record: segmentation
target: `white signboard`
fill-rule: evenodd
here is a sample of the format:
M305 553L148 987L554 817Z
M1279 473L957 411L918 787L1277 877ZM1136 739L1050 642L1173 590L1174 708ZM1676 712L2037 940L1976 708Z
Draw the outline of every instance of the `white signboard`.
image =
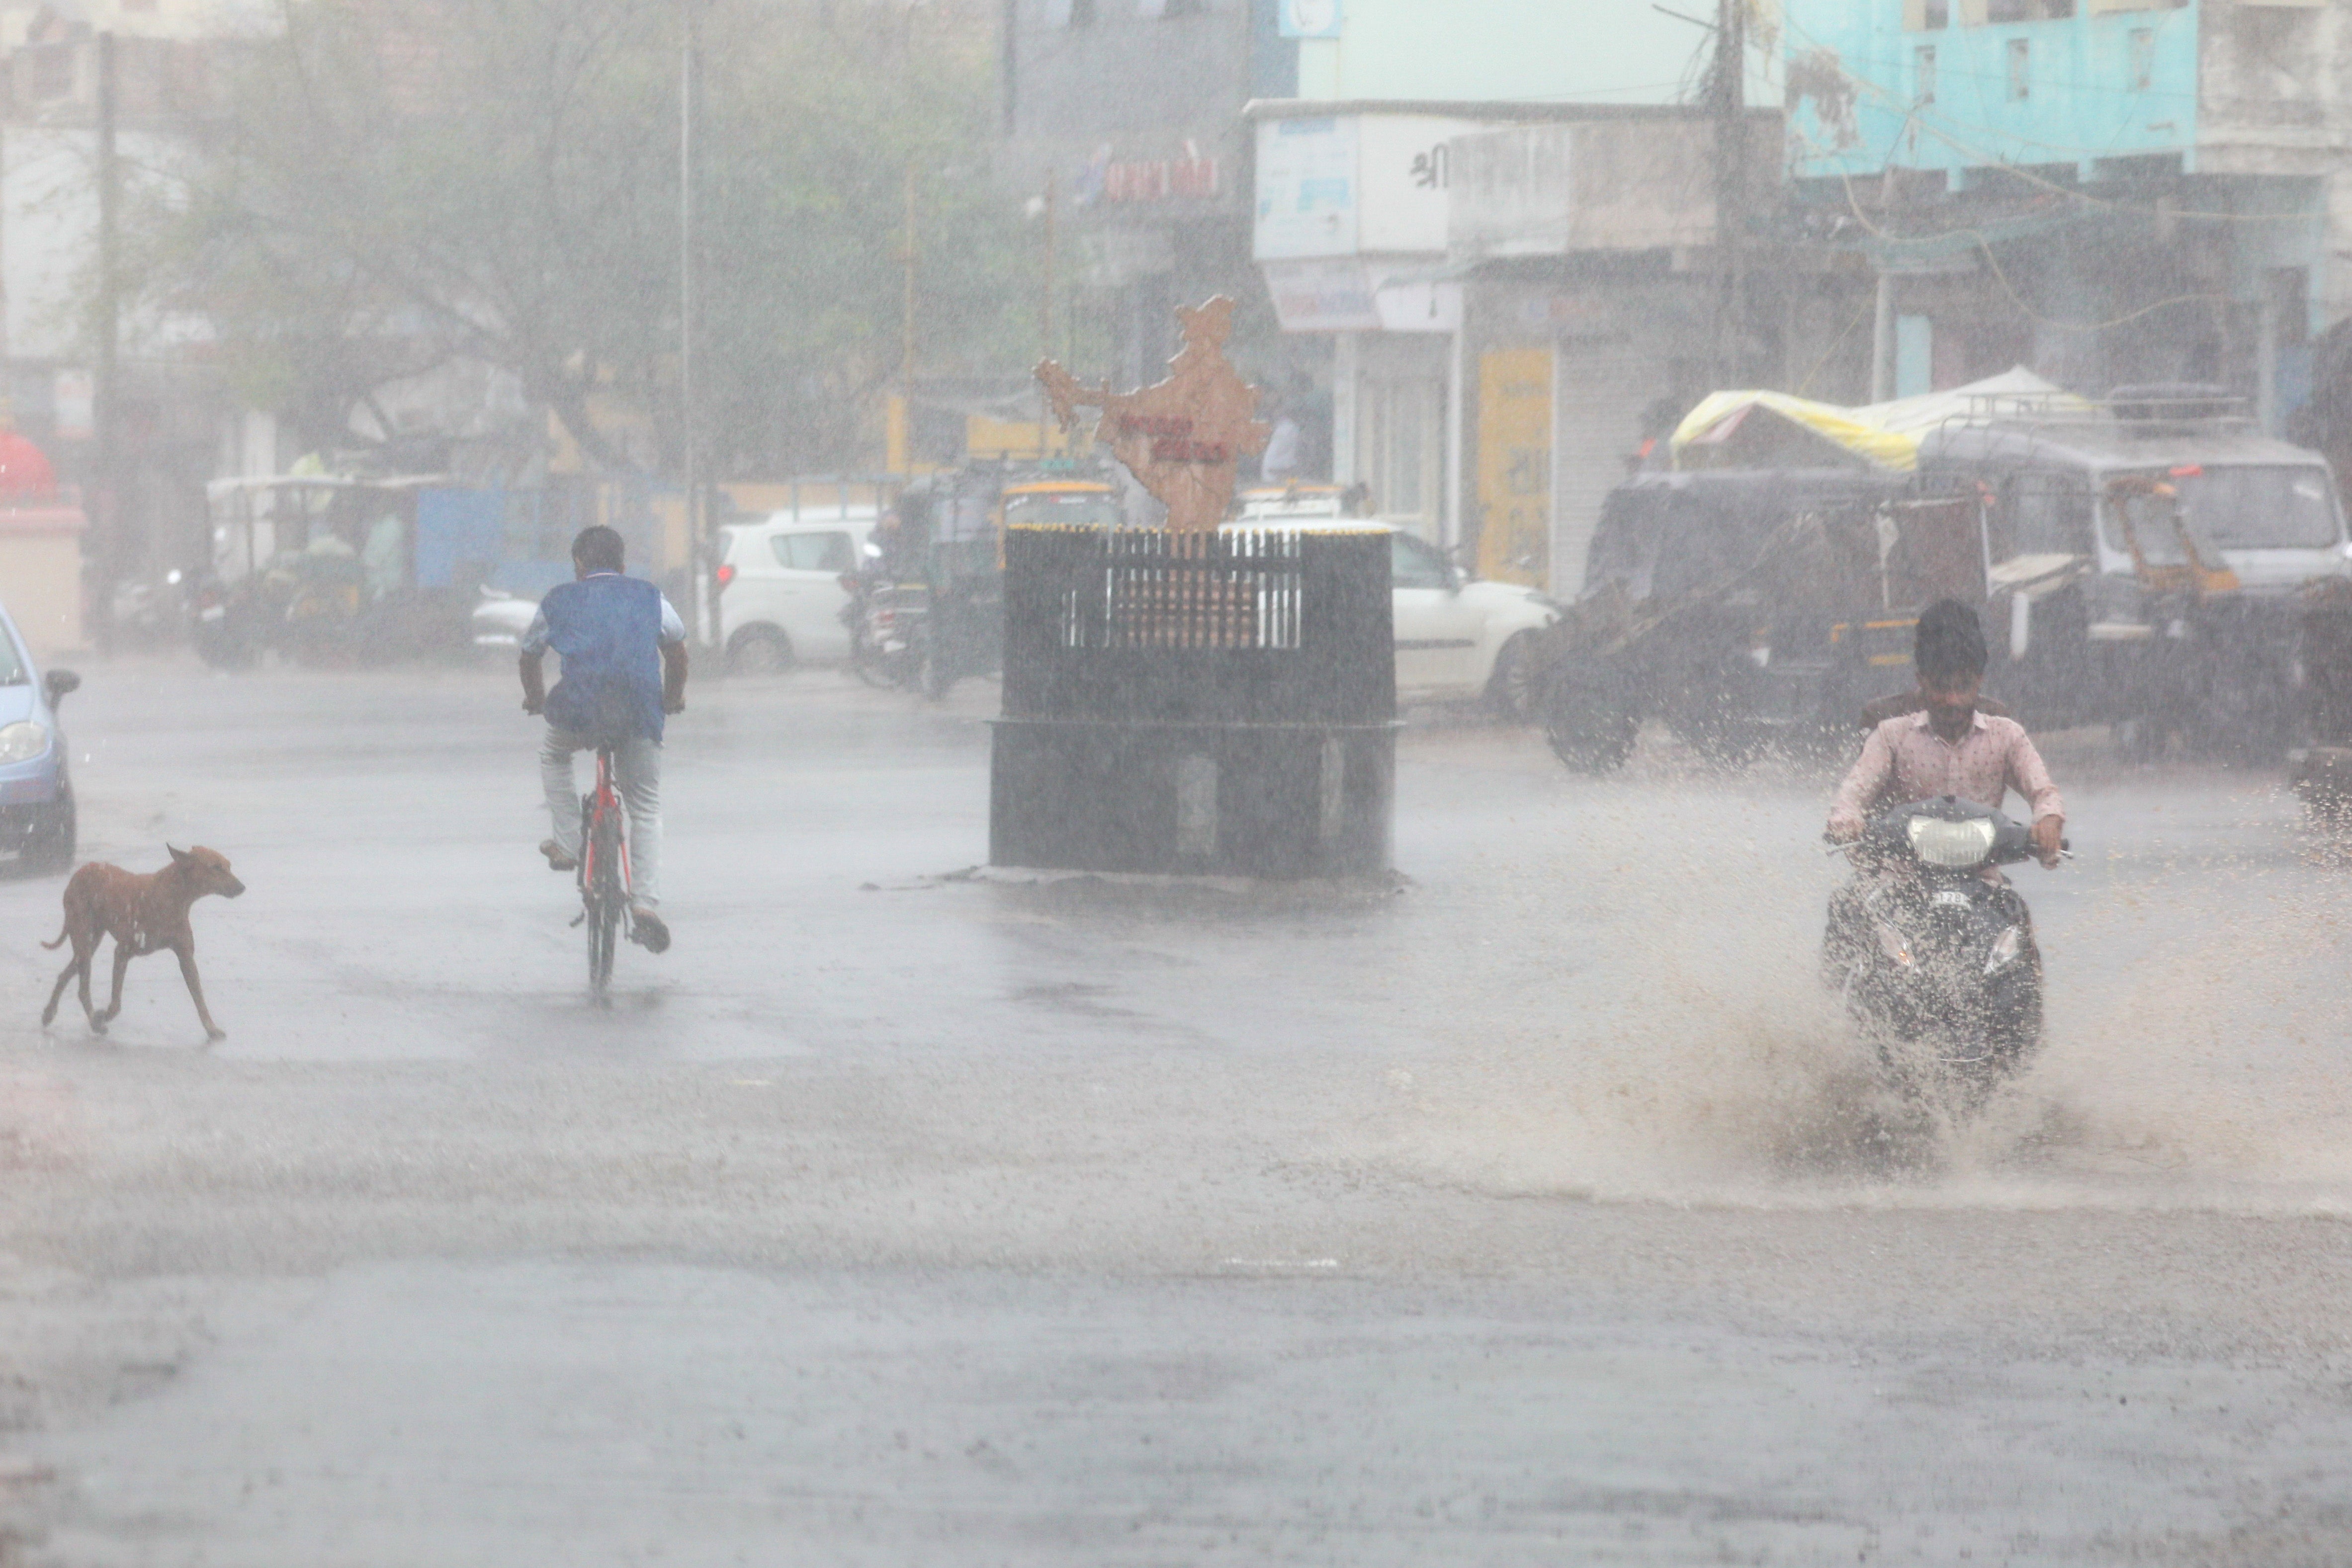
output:
M1260 261L1349 255L1437 256L1446 253L1451 180L1450 139L1482 128L1475 121L1428 115L1364 115L1320 119L1269 120L1257 125L1255 255Z
M1254 254L1260 260L1349 256L1358 253L1358 122L1353 119L1284 119L1261 121L1258 125Z
M1446 144L1451 138L1482 129L1475 121L1430 116L1367 116L1359 123L1359 247L1363 254L1446 254L1451 163Z

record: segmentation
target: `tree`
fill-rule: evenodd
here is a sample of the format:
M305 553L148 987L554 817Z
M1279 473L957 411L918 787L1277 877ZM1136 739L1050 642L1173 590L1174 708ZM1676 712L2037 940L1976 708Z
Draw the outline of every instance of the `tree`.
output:
M142 207L135 252L150 304L205 317L231 375L260 405L283 408L314 442L347 444L350 418L383 385L462 356L506 370L601 463L678 462L678 104L682 0L285 0L276 32L240 48L221 112L191 129L194 153L163 199ZM698 168L702 315L697 347L705 459L718 475L855 465L877 392L898 371L904 189L912 168L924 246L919 323L926 360L1019 363L1010 279L1017 219L977 167L991 113L984 40L917 27L912 11L742 0L696 0L703 45ZM630 450L637 428L655 451Z

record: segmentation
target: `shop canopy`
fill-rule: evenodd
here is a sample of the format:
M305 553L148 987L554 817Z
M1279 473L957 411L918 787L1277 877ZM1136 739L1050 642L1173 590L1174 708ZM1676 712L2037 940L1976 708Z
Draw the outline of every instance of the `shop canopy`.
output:
M2021 366L2002 374L1953 388L1880 403L1845 407L1768 391L1731 391L1713 392L1692 410L1670 438L1676 468L1865 466L1891 472L1916 468L1919 444L1926 434L1948 422L1987 419L1997 413L2091 406Z

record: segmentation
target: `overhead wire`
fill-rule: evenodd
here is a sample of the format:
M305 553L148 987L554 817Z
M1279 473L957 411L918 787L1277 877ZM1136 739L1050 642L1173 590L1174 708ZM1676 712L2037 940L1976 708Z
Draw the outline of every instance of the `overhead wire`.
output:
M1874 223L1864 212L1853 190L1851 173L1839 172L1850 211L1861 225L1874 236L1891 244L1916 243L1922 238L1930 239L1960 235L1972 239L1999 286L2021 312L2039 324L2063 331L2090 333L2106 330L2178 305L2200 303L2233 303L2231 296L2209 292L2176 296L2099 322L2069 322L2047 316L2028 301L2011 282L1993 249L1990 237L1979 228L1962 225L1925 237L1895 235Z

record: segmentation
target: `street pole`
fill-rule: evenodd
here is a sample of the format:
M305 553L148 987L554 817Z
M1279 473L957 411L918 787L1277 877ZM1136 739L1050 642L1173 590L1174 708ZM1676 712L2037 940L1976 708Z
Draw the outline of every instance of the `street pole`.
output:
M912 445L912 423L915 419L915 159L906 163L906 277L902 277L906 295L898 303L898 416L908 431L908 444Z
M1716 328L1719 385L1737 385L1747 377L1747 331L1743 245L1748 183L1744 91L1746 0L1719 0L1714 70L1716 225L1722 277Z
M118 88L115 34L103 30L97 35L98 58L97 108L99 240L97 338L93 382L93 486L99 547L92 607L100 645L110 647L113 634L113 600L126 553L120 501L119 467L120 203L117 146Z
M698 310L695 179L698 72L698 17L695 0L686 0L680 69L679 162L680 372L680 419L685 518L692 572L697 638L704 650L715 650L719 638L716 622L715 561L711 559L702 501L698 447L698 409L695 374Z
M1045 183L1043 222L1045 247L1039 322L1041 360L1054 358L1055 277L1057 241L1057 175L1049 168ZM1041 461L1047 455L1049 413L1045 393L1040 388L1039 441L1038 455Z
M1870 401L1874 403L1889 401L1894 395L1894 377L1895 349L1895 283L1892 273L1882 269L1877 276L1874 302Z

